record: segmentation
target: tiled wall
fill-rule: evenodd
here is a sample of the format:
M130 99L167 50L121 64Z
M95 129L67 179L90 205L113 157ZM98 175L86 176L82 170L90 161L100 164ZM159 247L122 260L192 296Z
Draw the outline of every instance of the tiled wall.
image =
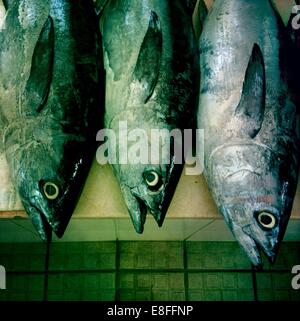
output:
M291 270L293 266L300 264L300 243L283 243L276 265L272 267L266 263L264 270L259 272L253 270L236 242L81 242L79 243L53 243L48 251L45 245L37 243L17 244L0 243L0 264L7 269L7 290L0 290L0 300L136 300L197 300L300 300L300 291L293 290L291 284L292 277Z

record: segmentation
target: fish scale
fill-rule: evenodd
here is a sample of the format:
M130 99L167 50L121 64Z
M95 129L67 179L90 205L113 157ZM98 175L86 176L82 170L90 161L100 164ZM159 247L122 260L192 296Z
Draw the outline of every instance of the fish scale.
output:
M143 129L148 133L153 129L164 129L170 132L174 128L191 128L194 117L197 98L199 72L197 60L198 52L192 26L191 8L193 5L191 1L183 1L149 0L145 1L111 0L105 6L100 19L100 28L103 36L104 61L106 72L106 100L105 127L112 130L119 136L120 132L119 125L121 121L126 121L128 130ZM183 164L174 166L175 159L173 154L168 165L161 162L157 164L112 164L116 175L135 229L138 233L142 233L147 211L153 215L159 226L161 226L179 179ZM99 1L99 7L103 8L103 1ZM122 138L126 140L125 133L121 132ZM128 149L134 144L129 142ZM146 180L153 179L153 183Z
M204 154L205 164L205 176L216 203L229 227L254 266L261 266L262 262L260 250L263 250L270 260L274 262L290 216L297 183L299 163L299 117L293 77L295 57L293 53L287 30L276 14L269 0L238 0L226 1L216 0L204 23L203 31L200 38L200 67L201 79L198 115L198 127L205 130Z
M90 168L96 149L96 133L101 127L101 109L103 105L103 66L101 48L101 41L97 26L97 18L92 0L40 0L17 0L15 1L6 1L7 11L4 30L0 34L0 109L1 129L4 133L3 147L13 183L19 194L24 207L41 238L46 241L51 238L51 229L61 238L73 213Z

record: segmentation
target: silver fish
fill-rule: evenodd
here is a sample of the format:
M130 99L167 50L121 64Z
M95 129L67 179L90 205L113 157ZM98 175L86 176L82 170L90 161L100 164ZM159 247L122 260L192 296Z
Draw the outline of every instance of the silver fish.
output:
M234 0L228 1L216 0L204 23L204 27L200 40L200 66L201 80L198 116L198 127L205 129L205 176L215 201L227 224L253 264L258 267L262 264L260 249L274 262L290 216L297 183L299 160L299 117L297 113L296 101L290 76L293 72L288 36L281 20L277 16L268 0Z
M25 208L42 239L47 241L51 234L50 226L58 236L62 236L71 217L96 151L96 133L101 125L100 119L101 103L100 91L101 60L97 21L92 0L40 0L5 1L8 8L4 29L0 34L0 112L1 132L3 136L3 145L13 181Z
M128 131L140 128L150 131L154 129L163 129L167 130L189 128L191 121L194 117L198 87L197 48L192 26L190 10L184 1L148 0L144 1L112 0L105 7L100 22L100 28L103 36L104 62L106 73L106 104L105 127L119 134L119 125L121 121L127 121ZM142 233L148 209L160 226L161 226L181 173L182 165L176 164L175 155L171 154L170 164L165 164L162 160L157 164L117 164L113 166L132 220L137 233ZM132 146L129 142L128 149Z

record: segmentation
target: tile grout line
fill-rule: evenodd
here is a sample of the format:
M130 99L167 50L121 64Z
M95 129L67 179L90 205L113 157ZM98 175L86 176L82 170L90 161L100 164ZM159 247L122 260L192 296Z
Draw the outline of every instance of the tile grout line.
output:
M116 245L115 262L115 301L120 301L120 295L119 291L120 287L120 243L118 239L116 239Z
M256 302L260 301L258 299L257 287L257 284L256 271L254 266L252 265L251 264L252 280L252 285L253 291L254 301Z
M135 273L133 272L145 273L149 271L156 273L182 273L186 270L184 268L170 269L156 268L158 269L134 268L119 268L118 271L121 272L128 272ZM186 268L187 273L252 273L252 269L218 269L214 268L208 269L202 269L190 268L192 269ZM51 270L47 271L48 275L55 274L74 273L72 274L89 273L115 273L117 269L110 268L112 269L94 269L72 270ZM26 271L21 270L17 271L7 271L7 275L38 275L45 274L45 270L35 271ZM279 270L266 270L258 272L261 274L266 274L275 273L273 274L282 273L290 273L290 270L286 269L281 269Z
M50 253L51 241L52 243L51 237L50 239L46 244L45 262L44 280L44 286L43 301L48 301L48 288L49 270L49 263Z
M209 223L208 223L198 229L194 232L193 232L184 239L184 241L187 241L193 236L199 232L205 229L216 221L216 219L211 220Z
M188 292L189 284L188 266L187 248L186 240L184 240L183 243L183 254L184 272L184 281L185 297L185 301L189 301L189 294L188 296L189 290Z

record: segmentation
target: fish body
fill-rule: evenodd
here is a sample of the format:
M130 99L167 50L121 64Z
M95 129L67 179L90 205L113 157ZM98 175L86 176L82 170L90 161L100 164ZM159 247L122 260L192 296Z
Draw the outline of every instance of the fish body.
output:
M19 194L25 209L42 239L48 240L50 226L58 236L62 236L71 217L96 151L96 133L100 125L101 98L100 94L101 58L97 20L92 1L80 0L76 1L66 0L18 0L5 2L9 4L4 29L0 34L0 117L3 149L10 169L12 180Z
M120 133L119 122L127 121L127 132L140 128L150 133L151 129L166 130L191 128L191 119L194 119L198 87L197 48L192 26L190 10L184 1L173 1L149 0L143 1L113 0L106 5L100 20L100 28L103 36L104 62L106 73L106 102L105 127L112 130L116 133ZM161 225L177 184L182 168L182 164L175 164L175 156L171 153L169 165L160 160L157 164L150 162L134 164L114 164L113 167L119 182L127 206L135 228L138 233L142 233L147 210L151 212L159 225ZM128 141L128 150L133 145Z
M258 267L262 264L260 249L264 251L271 261L275 260L280 242L284 235L291 211L297 183L299 160L299 120L291 75L293 74L289 41L284 25L275 13L268 0L236 0L228 1L216 0L206 19L200 41L200 66L201 80L198 116L198 127L205 130L204 157L205 176L215 201L227 224L253 264Z

